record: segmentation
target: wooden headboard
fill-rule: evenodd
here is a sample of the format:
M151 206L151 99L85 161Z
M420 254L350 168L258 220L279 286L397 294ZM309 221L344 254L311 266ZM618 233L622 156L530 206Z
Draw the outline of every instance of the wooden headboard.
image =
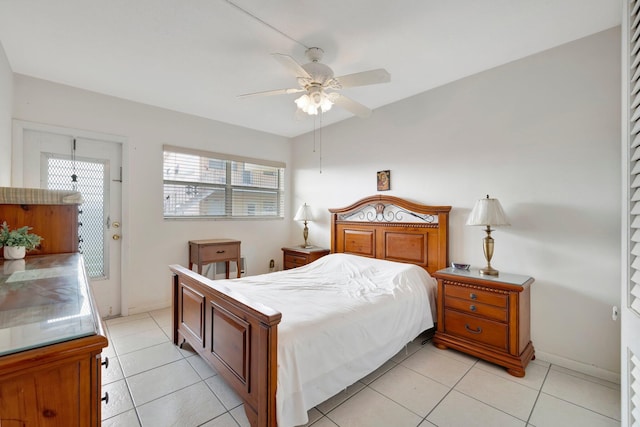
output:
M393 196L375 195L363 199L347 207L330 209L331 215L331 253L348 253L368 257L415 264L424 268L430 273L448 267L448 219L451 206L427 206Z

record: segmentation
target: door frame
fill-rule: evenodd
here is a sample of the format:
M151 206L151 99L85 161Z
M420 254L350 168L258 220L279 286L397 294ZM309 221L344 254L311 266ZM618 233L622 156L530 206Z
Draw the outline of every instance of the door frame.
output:
M130 154L131 148L127 137L118 135L51 125L15 119L12 122L11 183L13 187L23 187L24 131L37 131L67 135L71 137L93 139L113 143L120 143L122 147L122 157L121 162L122 170L121 205L122 217L120 263L121 315L126 317L129 313L128 304L128 287L124 285L129 282L129 238L130 217L129 213L130 199L129 176Z

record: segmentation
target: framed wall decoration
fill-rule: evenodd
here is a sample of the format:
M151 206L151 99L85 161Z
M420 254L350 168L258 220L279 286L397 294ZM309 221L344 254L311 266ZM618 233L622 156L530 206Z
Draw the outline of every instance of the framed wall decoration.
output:
M377 174L377 190L380 191L385 191L390 190L390 170L386 170L382 171L378 171Z

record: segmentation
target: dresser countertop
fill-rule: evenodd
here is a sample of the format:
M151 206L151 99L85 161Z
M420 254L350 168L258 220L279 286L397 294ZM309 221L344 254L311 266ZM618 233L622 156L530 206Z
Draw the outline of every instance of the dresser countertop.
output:
M0 260L0 356L87 336L96 335L100 330L99 322L89 294L89 284L85 271L83 257L77 253L51 255L29 256L22 260Z

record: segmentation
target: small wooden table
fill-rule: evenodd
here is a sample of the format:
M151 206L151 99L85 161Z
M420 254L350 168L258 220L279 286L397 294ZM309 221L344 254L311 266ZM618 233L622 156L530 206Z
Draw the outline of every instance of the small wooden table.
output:
M237 277L241 278L241 253L240 249L241 241L230 239L209 239L205 240L195 240L189 241L189 269L193 269L194 264L198 266L197 273L202 274L202 265L220 262L226 262L226 278L229 279L230 261L235 261L237 266Z

